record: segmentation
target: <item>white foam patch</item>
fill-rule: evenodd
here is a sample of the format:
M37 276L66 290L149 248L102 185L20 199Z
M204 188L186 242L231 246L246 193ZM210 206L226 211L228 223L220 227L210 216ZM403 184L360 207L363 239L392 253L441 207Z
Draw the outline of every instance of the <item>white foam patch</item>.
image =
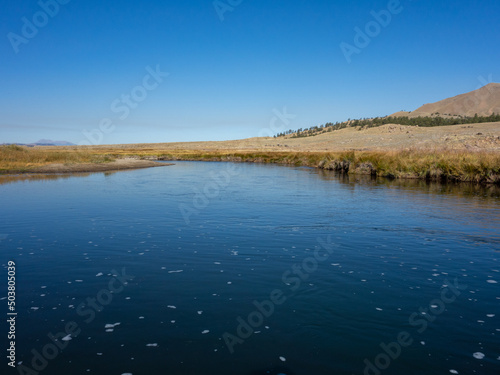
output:
M174 309L178 308L177 307L172 305L168 305L167 308Z
M68 335L62 338L61 340L64 341L68 341L72 340L71 334L68 334Z
M473 354L473 357L480 360L484 358L485 357L484 353L478 352L477 352Z
M378 308L377 306L376 310L379 311L383 311L383 309L382 308Z
M180 273L184 271L182 270L174 270L172 271L168 271L169 274L178 273Z
M282 362L286 362L286 358L282 356L279 357L279 358Z
M203 311L197 311L198 315L204 314L203 313Z
M207 330L205 330L201 332L203 333L201 334L207 334L211 331Z
M497 284L498 282L494 280L487 280L487 283L493 284Z
M158 347L158 344L156 343L151 343L146 345L148 347Z
M110 324L106 324L105 326L105 329L111 329L121 324L122 323L117 322L119 323Z
M451 369L448 371L453 374L459 374L457 370Z
M100 273L96 274L96 278L97 277L103 276L103 273L102 272L98 272Z

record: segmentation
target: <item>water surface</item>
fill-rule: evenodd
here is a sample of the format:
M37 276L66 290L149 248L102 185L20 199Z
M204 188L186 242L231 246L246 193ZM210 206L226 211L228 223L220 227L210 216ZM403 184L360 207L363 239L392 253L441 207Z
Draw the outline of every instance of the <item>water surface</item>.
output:
M103 174L0 179L0 206L3 219L0 228L0 263L4 268L11 259L17 264L17 361L32 369L33 350L41 353L51 341L48 334L59 335L69 322L75 322L80 334L68 341L58 341L66 347L45 364L42 374L278 374L436 374L498 374L500 367L500 291L500 196L496 187L480 188L467 185L443 185L346 177L313 169L251 164L176 162L176 166ZM134 278L121 288L115 277L124 273ZM3 310L7 312L7 300L2 300ZM110 285L116 289L109 300ZM6 296L6 281L0 288Z

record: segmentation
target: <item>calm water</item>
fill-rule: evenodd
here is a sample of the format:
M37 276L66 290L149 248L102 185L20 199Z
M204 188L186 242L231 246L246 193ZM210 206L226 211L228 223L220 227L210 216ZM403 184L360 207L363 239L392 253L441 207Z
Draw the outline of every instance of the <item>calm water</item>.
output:
M170 167L35 180L0 180L0 235L1 293L6 296L7 261L15 260L17 277L16 361L30 369L38 366L41 374L219 374L451 374L496 374L500 373L500 198L497 190L409 183L348 179L310 169L248 164L183 162ZM4 321L1 350L7 349L7 326ZM5 357L2 373L19 373L7 366ZM0 301L5 318L7 311L7 299ZM59 338L55 346L49 334Z

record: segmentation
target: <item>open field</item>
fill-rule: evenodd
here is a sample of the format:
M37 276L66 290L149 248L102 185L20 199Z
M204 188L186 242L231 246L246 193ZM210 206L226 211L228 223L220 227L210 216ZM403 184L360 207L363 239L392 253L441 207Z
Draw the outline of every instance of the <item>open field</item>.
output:
M0 170L4 173L17 173L34 172L41 173L86 172L137 168L157 165L152 160L189 160L255 162L308 166L347 173L396 178L411 178L432 180L463 181L483 183L500 183L500 123L477 124L424 128L411 126L389 125L363 130L350 128L306 138L254 138L231 141L83 146L38 147L30 148L15 146L3 146L0 152Z
M500 122L436 127L429 128L423 127L396 125L388 125L362 130L355 128L348 128L318 135L313 137L295 138L288 137L272 138L251 138L240 140L204 142L183 142L115 145L109 146L85 146L81 149L102 152L112 151L120 153L137 152L161 152L185 150L197 151L284 151L307 152L332 152L352 150L358 151L421 150L495 151L500 152ZM75 146L61 146L56 149L74 150Z

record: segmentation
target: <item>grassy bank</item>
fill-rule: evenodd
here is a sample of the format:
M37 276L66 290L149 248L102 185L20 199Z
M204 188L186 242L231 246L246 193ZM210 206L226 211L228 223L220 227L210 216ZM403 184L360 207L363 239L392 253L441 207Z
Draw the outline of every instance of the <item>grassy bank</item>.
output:
M332 153L290 152L215 152L197 153L186 151L163 153L149 152L135 154L144 157L150 157L162 160L189 160L246 162L269 163L312 167L352 174L369 175L392 178L404 178L423 179L433 181L452 181L500 184L500 154L496 153L482 152L436 151L406 151L368 152L356 151Z
M143 159L162 160L230 161L237 162L271 163L298 166L307 166L351 174L369 175L392 178L408 178L435 181L457 181L500 185L500 153L490 152L439 151L418 150L410 151L385 151L313 152L263 152L203 151L182 150L168 151L151 148L134 148L122 149L115 147L75 148L30 148L15 146L1 146L0 151L0 172L7 173L29 172L35 168L54 163L70 164L89 163L103 163L125 157L135 157Z
M56 163L67 164L101 163L109 162L113 160L110 156L88 151L78 149L70 150L60 150L53 148L49 149L40 147L34 148L12 145L0 146L0 173L22 173L31 171L37 168Z

